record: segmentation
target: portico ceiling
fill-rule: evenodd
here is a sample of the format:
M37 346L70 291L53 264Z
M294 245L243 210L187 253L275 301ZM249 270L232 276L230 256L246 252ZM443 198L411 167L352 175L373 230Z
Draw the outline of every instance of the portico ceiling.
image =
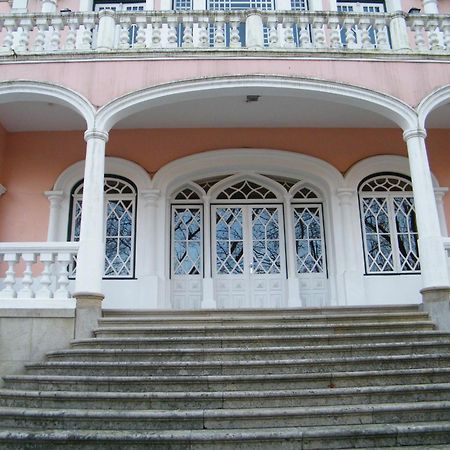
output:
M158 105L131 115L118 122L114 128L125 129L168 128L178 128L281 127L343 128L394 128L398 126L385 117L355 106L306 96L300 97L275 95L252 88L226 95L219 95L207 98L196 98L174 103ZM39 131L86 130L85 121L74 111L64 106L53 103L34 100L0 103L0 123L8 132ZM450 128L450 103L440 107L431 113L427 122L427 128ZM247 95L260 95L258 101L247 102Z

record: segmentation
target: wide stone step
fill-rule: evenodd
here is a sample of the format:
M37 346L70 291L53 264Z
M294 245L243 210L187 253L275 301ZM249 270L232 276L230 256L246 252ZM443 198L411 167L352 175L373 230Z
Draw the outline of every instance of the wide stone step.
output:
M146 376L142 375L114 376L87 375L81 376L71 375L57 375L53 373L46 375L10 375L4 377L5 387L9 389L34 390L90 391L109 392L145 392L170 391L174 392L223 391L302 389L376 386L418 384L447 383L450 379L450 364L448 367L393 370L351 371L331 372L327 371L319 372L284 374L274 374L266 373L259 375L212 375Z
M189 348L254 348L270 346L306 346L352 344L390 343L399 342L409 343L414 342L450 342L450 333L436 330L432 331L418 331L371 333L309 335L298 336L288 335L272 336L267 334L263 335L246 336L244 339L232 336L218 337L201 336L145 337L94 338L74 341L70 344L72 348L138 348L163 349L168 348L172 349Z
M158 449L222 450L227 449L248 450L297 450L301 448L305 450L359 448L370 449L413 450L424 448L438 450L446 449L450 434L450 422L436 423L430 422L414 423L387 425L383 424L317 427L297 428L298 427L268 428L263 429L193 430L189 432L181 430L149 432L145 431L124 432L112 430L108 431L92 430L49 431L41 430L14 429L4 432L0 431L0 447L5 450L24 450L26 443L31 443L34 450L75 449L79 450L104 449L134 450L139 449Z
M53 408L60 409L62 404L67 409L111 409L134 410L163 409L169 410L184 409L206 409L290 407L325 406L411 402L425 402L450 401L450 383L434 384L399 386L385 386L350 388L336 388L296 390L250 391L156 392L112 392L34 391L0 390L0 406L19 408Z
M138 411L110 410L7 408L0 409L0 429L16 428L59 429L147 430L181 429L185 430L254 428L295 426L299 427L341 425L393 423L429 421L450 421L450 402L441 401L437 402L423 402L388 404L277 408L228 409L162 410L142 410Z
M362 324L366 323L405 322L429 320L428 314L423 312L396 312L380 314L378 313L355 313L323 314L293 313L284 315L280 314L273 315L267 314L261 316L249 314L230 314L222 317L208 316L199 317L191 316L172 317L148 316L105 317L99 320L99 327L117 327L122 326L126 327L135 326L193 326L212 325L221 326L225 325L266 324L300 324L304 323L311 324L336 324L357 323Z
M357 356L365 357L376 356L411 355L419 354L450 353L450 341L446 342L434 341L430 342L357 344L349 345L332 345L289 347L264 347L248 349L243 348L175 349L74 349L47 353L47 359L51 361L140 361L159 362L219 361L239 361L281 359L333 358Z
M37 374L64 374L89 375L93 374L104 375L210 375L245 374L296 373L342 371L356 370L399 369L450 366L450 353L435 354L426 354L360 357L325 358L272 360L218 361L159 362L135 361L131 362L127 361L97 361L93 362L79 361L50 361L39 364L31 364L26 366L27 372Z
M431 330L435 329L435 325L429 321L410 321L408 322L390 322L384 323L372 322L368 322L364 324L352 323L340 325L339 323L333 324L294 324L264 325L246 325L234 326L230 325L216 326L169 326L165 327L159 326L105 327L94 330L95 337L128 336L233 336L235 337L259 334L284 335L290 335L335 334L361 333L399 331L410 331Z

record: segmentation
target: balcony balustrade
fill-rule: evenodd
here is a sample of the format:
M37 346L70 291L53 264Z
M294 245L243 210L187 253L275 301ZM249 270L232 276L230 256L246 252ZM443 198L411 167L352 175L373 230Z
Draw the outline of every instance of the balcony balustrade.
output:
M296 11L157 11L117 12L106 10L98 13L6 14L0 14L0 56L57 55L104 53L123 53L174 51L197 51L208 52L220 50L231 52L239 50L293 52L334 52L376 54L420 53L449 55L450 49L450 16L395 13L368 13L360 14L352 13Z
M4 270L4 278L0 278L0 299L10 299L15 298L30 299L34 298L39 299L66 299L71 297L69 290L69 270L78 250L79 244L74 242L34 242L32 243L0 243L0 263L4 262L0 268Z

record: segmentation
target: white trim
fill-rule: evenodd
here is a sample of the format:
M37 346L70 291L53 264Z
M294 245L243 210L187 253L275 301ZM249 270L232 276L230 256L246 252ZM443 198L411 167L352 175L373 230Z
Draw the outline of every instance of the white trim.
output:
M17 81L4 81L0 82L0 103L13 103L19 100L24 100L42 102L51 102L66 107L79 114L85 120L87 129L93 128L95 121L95 107L84 97L75 91L54 84L39 82L21 80Z
M238 89L258 88L261 92L276 89L280 96L292 95L299 93L299 98L312 95L316 98L359 107L381 115L391 120L404 130L417 127L417 114L410 106L396 98L367 89L328 81L277 76L229 76L223 77L181 81L148 88L125 95L114 100L100 108L97 118L97 129L108 131L119 121L133 114L163 105L172 104L195 98L210 98L226 92L234 92Z
M430 114L435 110L444 104L448 103L450 100L450 85L446 85L448 86L441 87L430 94L421 101L417 108L419 127L425 129L426 122Z

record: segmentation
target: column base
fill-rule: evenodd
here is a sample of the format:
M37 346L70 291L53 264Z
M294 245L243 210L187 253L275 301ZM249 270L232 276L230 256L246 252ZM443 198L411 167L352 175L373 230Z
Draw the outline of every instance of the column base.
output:
M435 287L425 288L420 291L422 295L422 302L421 309L429 314L431 319L435 322L439 330L450 331L450 286L439 286Z
M98 320L101 316L102 304L102 300L104 299L104 295L100 293L79 292L73 294L76 299L75 326L75 339L82 339L91 338L93 330L98 326Z

